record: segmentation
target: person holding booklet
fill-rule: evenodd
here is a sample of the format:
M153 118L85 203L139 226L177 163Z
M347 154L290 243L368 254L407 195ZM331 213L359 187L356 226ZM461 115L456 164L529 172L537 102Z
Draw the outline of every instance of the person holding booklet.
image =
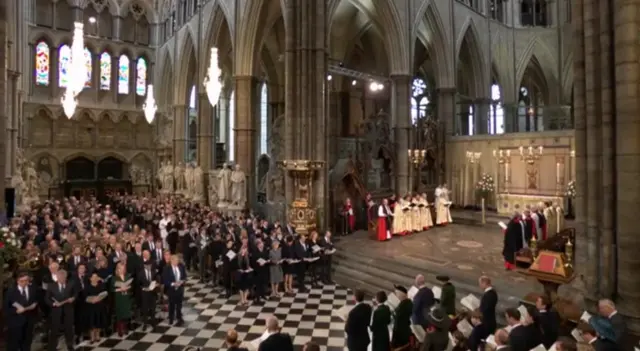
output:
M365 296L364 292L361 290L356 290L353 295L355 304L348 313L345 324L345 332L347 336L346 344L349 351L366 351L370 342L369 332L368 327L371 322L372 312L372 307L368 304L364 302Z
M261 304L267 298L266 294L269 282L270 265L269 264L270 260L269 253L262 239L256 239L256 247L251 256L251 264L255 272L254 278L255 282L254 304Z
M166 292L168 299L168 304L169 324L173 324L174 320L178 320L175 325L179 327L183 325L184 323L182 316L182 305L184 297L184 284L187 278L185 266L179 262L178 256L172 254L171 258L170 265L165 267L161 277L163 277L162 281L166 288Z
M33 332L37 316L37 297L35 288L29 285L30 278L26 272L20 272L17 277L15 286L9 287L6 292L4 308L7 330L7 350L30 350L33 338Z
M238 267L236 284L240 292L240 300L239 304L242 306L248 306L248 295L253 285L253 279L254 271L251 265L249 250L247 245L243 245L240 249L236 259Z
M121 261L116 266L115 272L111 282L111 290L114 294L114 308L116 323L115 328L119 336L121 337L127 334L127 325L132 316L132 287L133 279L126 271L126 263Z
M497 328L496 313L496 308L498 300L498 296L497 292L493 289L492 285L491 280L488 276L481 276L478 281L479 286L483 293L478 307L483 316L483 320L490 334L494 332Z
M311 276L311 283L313 288L317 288L320 275L320 259L323 254L323 250L320 242L318 238L318 233L314 229L311 234L307 243L308 253L308 257L305 261L307 262L308 267L308 271Z
M57 347L59 334L62 329L68 350L73 350L74 340L74 304L77 294L77 290L71 281L67 282L67 273L64 269L56 272L56 282L48 285L45 300L51 308L50 315L50 324L48 346L47 344L48 351L56 351Z
M148 260L143 263L143 267L138 273L138 285L140 290L141 318L144 324L142 330L146 330L150 326L154 327L156 323L155 318L155 311L157 296L156 290L157 284L155 277L153 264L153 260Z
M86 300L86 305L87 327L89 331L90 343L93 344L100 342L100 332L106 328L107 324L106 298L108 294L105 284L101 282L101 279L97 273L98 272L92 272L85 290Z
M408 297L408 292L406 288L402 286L396 285L394 293L399 301L399 302L394 312L395 317L395 321L392 336L391 347L394 349L405 347L410 344L410 339L412 334L411 325L411 318L413 307L413 303Z
M278 290L279 284L283 282L282 256L282 252L280 246L280 242L276 240L272 241L272 247L269 253L269 277L271 285L271 297L275 298L279 298L280 294Z
M231 297L233 292L232 288L234 284L235 277L238 267L236 258L237 254L234 250L234 240L228 239L226 243L226 247L221 257L222 267L222 278L225 291L225 298Z

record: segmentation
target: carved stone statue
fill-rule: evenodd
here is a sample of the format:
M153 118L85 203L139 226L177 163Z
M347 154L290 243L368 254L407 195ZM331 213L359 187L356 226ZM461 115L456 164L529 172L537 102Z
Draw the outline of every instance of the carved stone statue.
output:
M141 166L133 163L129 169L129 174L133 185L148 185L150 182L150 176L151 178L150 171ZM159 173L157 177L162 177Z
M194 189L193 186L193 170L194 166L193 163L188 163L184 168L184 180L185 186L184 195L188 198L192 198Z
M175 182L176 192L184 192L186 189L185 172L185 168L183 162L179 162L175 168L173 174Z
M191 170L191 189L192 199L195 201L204 201L204 191L203 172L201 167L198 165Z
M172 193L174 188L173 175L173 167L171 161L168 160L164 163L159 172L162 190L162 192L167 193Z
M281 202L285 201L284 175L281 169L276 166L271 169L268 176L267 199L270 202Z
M39 178L33 162L29 161L24 164L23 176L26 190L22 198L23 204L29 204L32 202L37 201L39 197L40 185L40 180Z
M228 206L231 201L231 171L226 163L224 163L223 168L219 171L217 181L217 189L218 203L218 207L224 207Z
M246 192L246 177L240 166L241 165L236 164L234 170L231 174L231 195L232 205L244 208L246 204L247 199Z
M217 187L213 184L209 184L208 189L208 202L210 206L212 206L218 203Z

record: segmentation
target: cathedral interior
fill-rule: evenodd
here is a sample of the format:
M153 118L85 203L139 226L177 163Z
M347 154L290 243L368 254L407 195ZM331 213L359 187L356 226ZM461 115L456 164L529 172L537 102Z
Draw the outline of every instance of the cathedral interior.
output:
M165 165L197 165L204 173L204 203L216 207L216 178L223 166L236 165L246 174L246 204L274 219L285 219L291 202L310 209L297 220L316 221L323 227L331 226L345 197L362 201L367 193L377 198L414 192L432 193L436 186L447 183L453 204L463 209L480 205L475 186L485 174L494 177L497 189L487 201L488 209L504 215L542 201L560 203L576 218L578 267L590 302L606 296L614 299L634 330L640 331L640 258L635 252L640 246L634 219L640 199L640 117L639 110L640 41L636 2L545 0L107 0L0 0L0 59L3 69L0 78L0 134L0 183L0 212L18 206L26 193L39 199L97 195L111 191L153 195L163 189L157 177ZM85 85L77 97L77 108L69 117L61 101L73 77L74 22L83 24ZM206 78L213 62L211 48L217 48L218 100L211 101ZM149 116L146 109L150 91L158 109Z

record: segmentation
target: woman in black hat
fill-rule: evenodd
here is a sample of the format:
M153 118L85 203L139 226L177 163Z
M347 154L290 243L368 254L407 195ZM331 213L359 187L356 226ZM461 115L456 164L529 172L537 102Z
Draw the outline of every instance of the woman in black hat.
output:
M383 291L379 291L376 295L374 302L375 307L370 328L372 335L371 351L390 351L390 344L389 331L388 327L391 322L391 310L385 303L387 300L387 294Z
M395 310L395 321L392 336L391 347L394 349L405 347L410 344L410 338L412 334L411 327L411 318L413 307L413 303L407 296L407 290L405 287L395 285L395 294L400 301Z
M439 281L443 283L441 295L440 300L440 305L443 309L446 314L452 316L456 315L455 305L456 301L456 291L454 285L449 281L450 279L448 276L440 275L435 278Z
M449 338L448 334L451 321L443 309L438 306L427 315L427 320L429 324L421 351L441 351L447 349L449 342Z

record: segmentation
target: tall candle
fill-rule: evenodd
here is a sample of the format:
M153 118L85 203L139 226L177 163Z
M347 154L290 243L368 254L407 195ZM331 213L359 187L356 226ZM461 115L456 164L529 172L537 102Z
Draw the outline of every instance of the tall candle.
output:
M509 175L510 168L510 164L509 163L505 163L505 182L507 182L508 183L510 178Z
M556 182L559 184L561 180L561 173L560 164L558 161L556 164Z

